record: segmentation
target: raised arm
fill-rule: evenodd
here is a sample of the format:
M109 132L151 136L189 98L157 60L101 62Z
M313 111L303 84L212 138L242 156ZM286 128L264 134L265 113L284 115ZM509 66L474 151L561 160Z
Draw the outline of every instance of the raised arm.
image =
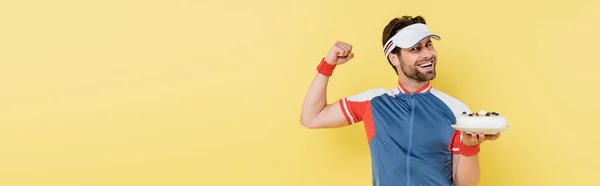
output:
M337 41L318 67L318 72L308 90L302 108L300 123L307 128L333 128L345 126L349 124L344 115L339 101L329 104L326 95L327 85L333 69L338 65L344 64L354 57L351 44Z

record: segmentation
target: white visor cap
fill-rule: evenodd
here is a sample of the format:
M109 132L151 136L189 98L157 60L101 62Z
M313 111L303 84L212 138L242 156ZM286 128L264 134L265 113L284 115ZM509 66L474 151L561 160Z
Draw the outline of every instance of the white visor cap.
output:
M431 33L427 26L422 23L417 23L408 26L402 29L386 42L386 44L384 48L384 52L387 59L388 56L395 47L404 48L410 48L414 46L422 40L428 37L434 38L434 39L438 40L442 39L438 35Z

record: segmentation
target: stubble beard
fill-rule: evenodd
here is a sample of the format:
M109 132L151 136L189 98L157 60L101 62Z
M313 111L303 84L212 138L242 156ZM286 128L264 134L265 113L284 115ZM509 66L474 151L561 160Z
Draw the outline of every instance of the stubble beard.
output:
M422 72L417 69L418 67L413 65L413 66L406 65L403 61L400 61L400 67L405 76L418 82L424 82L432 80L436 77L435 64L434 65L432 70L427 72Z

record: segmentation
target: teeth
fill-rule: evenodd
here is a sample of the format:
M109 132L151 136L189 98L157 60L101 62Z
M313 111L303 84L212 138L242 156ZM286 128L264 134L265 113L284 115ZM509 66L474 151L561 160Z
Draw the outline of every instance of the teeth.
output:
M425 63L417 66L421 67L428 67L432 65L432 62L428 62L430 63Z

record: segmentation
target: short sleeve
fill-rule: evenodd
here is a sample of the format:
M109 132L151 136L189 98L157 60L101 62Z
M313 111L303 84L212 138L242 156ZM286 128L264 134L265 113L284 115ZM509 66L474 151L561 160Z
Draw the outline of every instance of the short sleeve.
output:
M342 98L339 100L339 104L342 111L348 123L351 124L357 123L363 121L363 117L367 109L370 105L371 100L376 97L387 93L385 89L372 89L370 90L364 91L354 95Z
M449 148L448 150L454 154L459 154L460 152L460 147L459 143L461 143L462 137L461 132L457 130L454 130L454 131L451 138Z

